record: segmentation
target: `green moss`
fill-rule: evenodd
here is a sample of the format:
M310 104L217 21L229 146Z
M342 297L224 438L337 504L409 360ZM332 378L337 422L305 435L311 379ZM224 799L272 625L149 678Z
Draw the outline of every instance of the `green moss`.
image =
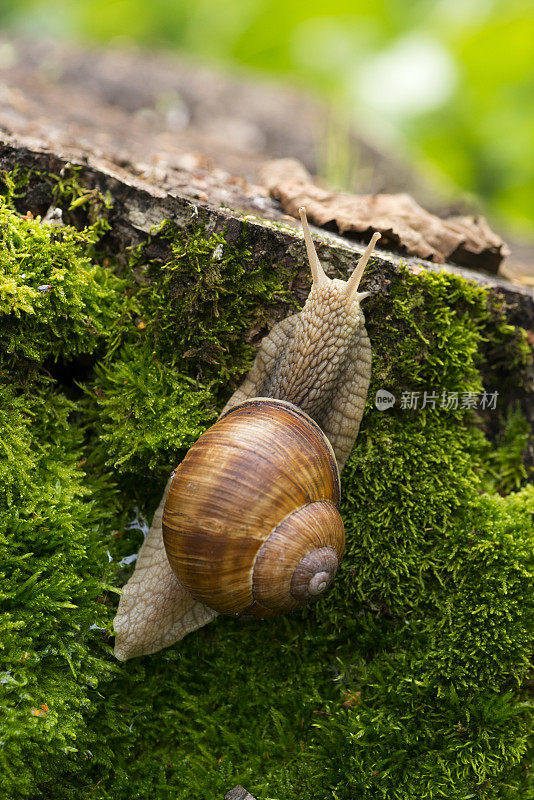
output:
M401 281L396 282L389 296L372 298L365 307L368 331L373 342L377 342L373 350L373 388L388 388L399 398L403 391L436 391L440 397L443 389L451 392L480 391L481 380L477 367L477 356L481 341L481 329L486 318L486 300L483 290L447 273L413 275L406 270Z
M95 369L95 387L90 393L95 402L94 424L100 432L93 457L95 461L134 477L138 483L148 471L154 471L161 482L178 462L180 453L185 454L215 416L211 393L196 386L193 379L176 371L173 367L156 360L152 350L145 341L139 346L125 345L109 365L100 364Z
M33 211L28 207L37 203L39 207L60 212L59 219L54 215L52 224L57 227L64 223L79 231L83 230L84 236L88 242L95 243L111 228L109 221L109 213L112 207L110 195L104 195L98 188L85 186L80 168L67 164L59 175L49 174L36 170L25 170L17 169L12 172L0 171L0 185L6 205L11 209L31 218L40 212L36 207ZM95 251L89 247L92 255Z
M84 250L94 239L88 232L78 232L69 227L58 227L29 218L20 219L0 195L0 348L4 355L4 365L22 368L27 361L42 363L49 359L70 361L76 355L93 353L114 326L116 310L113 306L115 294L120 292L122 283L112 272L89 260Z
M90 696L95 696L99 682L107 679L115 670L102 634L109 622L109 611L102 602L109 573L102 522L117 513L114 491L102 481L89 482L77 463L82 458L80 429L67 421L73 405L60 394L56 395L49 387L33 387L31 395L19 395L14 401L12 389L2 386L1 395L10 412L10 422L3 427L3 436L11 431L17 444L12 444L6 459L14 470L15 479L0 500L0 602L2 606L0 639L2 698L0 721L0 776L1 795L9 798L36 796L42 783L49 783L51 772L62 774L71 754L80 753L80 742L87 741L85 718ZM105 501L98 505L92 498L99 495Z
M504 494L508 493L519 488L523 482L531 476L533 471L532 466L526 466L524 462L524 456L531 434L530 426L516 403L515 406L509 407L505 416L503 415L502 424L494 446L488 446L486 456L487 482L492 487Z
M373 381L359 438L342 477L347 551L332 592L314 608L265 623L220 618L171 649L121 665L112 658L110 637L117 590L130 573L144 523L158 501L168 471L209 423L254 356L252 344L284 300L291 276L253 262L244 239L235 249L199 228L182 232L168 225L127 256L100 255L106 199L90 195L73 175L60 179L45 178L76 227L57 228L16 214L17 181L10 179L7 202L1 207L3 236L0 263L6 288L1 335L6 346L0 360L0 573L1 631L0 797L19 798L167 799L221 796L239 781L260 798L445 798L523 798L529 795L528 744L533 716L523 694L533 636L533 488L517 488L525 476L522 457L528 431L519 412L509 415L507 397L525 389L524 372L529 360L522 334L504 322L501 308L482 290L450 274L402 274L387 297L370 298L366 313L373 350ZM403 392L478 392L483 388L502 391L495 411L433 408L376 410L373 394L384 387L401 399ZM150 258L156 240L170 245L168 258ZM64 294L36 290L44 282L63 287ZM81 361L85 367L74 382L68 367Z
M170 259L164 263L152 262L147 265L143 247L134 253L130 262L133 269L144 269L145 284L137 293L145 336L149 340L157 355L179 370L216 388L223 386L228 392L228 384L247 370L253 358L254 348L246 336L264 329L273 305L287 299L290 275L276 273L266 259L260 263L254 263L245 239L231 248L222 235L216 234L207 237L202 226L181 232L173 224L167 223L154 233L170 242Z

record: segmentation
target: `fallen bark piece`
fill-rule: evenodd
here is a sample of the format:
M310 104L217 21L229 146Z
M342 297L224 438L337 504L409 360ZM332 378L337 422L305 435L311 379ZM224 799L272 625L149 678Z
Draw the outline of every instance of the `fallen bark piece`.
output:
M256 800L243 786L237 785L232 789L225 795L224 800Z
M500 263L510 253L503 240L491 230L483 217L462 216L442 219L424 209L408 194L355 195L329 191L315 185L305 167L294 159L279 159L265 163L260 176L271 196L279 200L285 212L298 218L298 208L305 205L310 221L320 226L335 225L340 234L353 233L368 235L375 231L380 231L383 244L436 263L443 263L447 260L460 265L496 273Z

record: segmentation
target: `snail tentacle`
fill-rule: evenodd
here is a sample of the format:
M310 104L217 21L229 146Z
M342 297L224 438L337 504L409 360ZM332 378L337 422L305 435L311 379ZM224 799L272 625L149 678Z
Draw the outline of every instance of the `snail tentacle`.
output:
M348 280L346 288L347 300L349 303L357 297L358 299L362 298L362 294L367 297L368 293L361 293L358 295L357 291L364 271L371 256L377 241L381 238L381 234L375 231L366 249L357 264L352 274Z
M306 215L306 211L304 207L300 207L299 211L308 258L312 274L313 285L319 285L330 280L326 275L317 255L315 247L310 231Z

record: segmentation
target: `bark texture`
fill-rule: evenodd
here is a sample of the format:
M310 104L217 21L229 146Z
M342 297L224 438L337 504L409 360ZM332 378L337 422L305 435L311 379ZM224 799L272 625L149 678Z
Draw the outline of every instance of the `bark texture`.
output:
M237 785L232 789L225 795L224 800L256 800L242 785Z

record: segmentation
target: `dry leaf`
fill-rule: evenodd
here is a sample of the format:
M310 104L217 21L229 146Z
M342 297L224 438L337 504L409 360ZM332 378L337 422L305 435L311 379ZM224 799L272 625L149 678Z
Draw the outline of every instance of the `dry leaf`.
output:
M313 184L311 177L302 164L294 159L280 159L265 163L260 176L272 196L279 200L284 211L298 218L298 208L305 205L309 220L320 227L335 224L340 234L355 233L367 238L375 231L379 231L382 237L381 244L402 250L412 255L439 263L447 260L464 266L496 272L501 260L510 253L503 240L490 229L483 217L454 217L442 219L426 211L408 194L355 195L328 191Z

